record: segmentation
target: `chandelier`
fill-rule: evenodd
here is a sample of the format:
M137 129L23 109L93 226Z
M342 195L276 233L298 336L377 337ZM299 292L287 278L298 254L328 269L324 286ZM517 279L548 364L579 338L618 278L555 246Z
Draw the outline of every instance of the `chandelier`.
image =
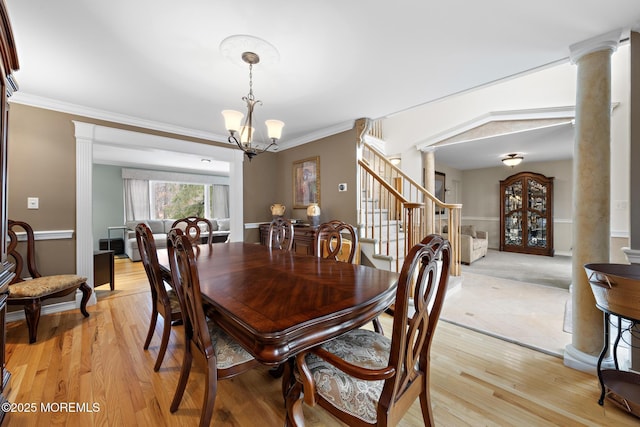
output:
M280 139L284 122L277 120L266 120L265 123L267 127L268 137L271 141L265 148L259 149L254 143L254 139L255 129L253 125L253 112L256 104L262 104L262 101L256 100L253 91L253 65L259 63L260 59L258 54L246 51L242 53L242 60L249 65L249 94L241 99L246 102L247 109L247 115L243 122L244 114L238 111L232 110L223 110L222 112L225 122L225 126L230 134L228 141L230 143L235 143L246 155L250 161L255 156L266 151L272 146L274 150L278 149L277 141Z
M507 166L513 167L519 164L523 161L523 157L522 156L515 153L511 154L508 154L507 157L501 159L502 162Z

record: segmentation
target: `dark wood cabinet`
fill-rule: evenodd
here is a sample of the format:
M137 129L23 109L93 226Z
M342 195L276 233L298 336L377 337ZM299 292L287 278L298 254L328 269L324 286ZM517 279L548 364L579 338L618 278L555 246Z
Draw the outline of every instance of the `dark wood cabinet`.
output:
M98 251L94 251L94 288L108 283L112 292L115 288L114 275L114 251L110 250L100 250Z
M9 284L13 278L12 267L7 260L7 146L8 124L8 98L18 87L11 74L19 69L18 59L11 27L6 6L4 0L0 0L0 105L0 237L0 287L0 403L6 402L10 373L6 370L5 363L6 330L5 326L6 318L6 301L9 290ZM6 412L0 408L0 424L5 418Z
M317 227L307 226L306 225L302 226L296 225L294 228L294 236L293 251L297 253L312 255L314 255L314 243ZM260 240L261 244L265 245L267 244L268 236L269 223L260 224Z
M500 251L506 251L550 256L554 256L553 241L553 177L548 177L534 172L523 172L511 176L500 182Z

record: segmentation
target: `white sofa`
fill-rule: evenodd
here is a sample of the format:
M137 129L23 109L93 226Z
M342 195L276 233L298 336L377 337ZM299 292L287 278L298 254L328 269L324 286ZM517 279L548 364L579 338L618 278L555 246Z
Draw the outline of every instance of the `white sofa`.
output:
M486 255L488 250L488 232L484 231L476 230L474 225L463 225L460 229L460 239L461 243L460 252L461 263L468 265ZM443 228L442 236L448 239L447 228L446 224Z
M125 223L127 229L125 233L125 252L131 261L140 261L140 256L135 231L135 227L140 223L145 223L152 231L156 248L166 248L167 235L176 219L166 219L164 220L145 220L129 221ZM213 227L213 236L212 238L214 243L225 242L230 234L229 227L229 219L226 218L222 219L210 219Z

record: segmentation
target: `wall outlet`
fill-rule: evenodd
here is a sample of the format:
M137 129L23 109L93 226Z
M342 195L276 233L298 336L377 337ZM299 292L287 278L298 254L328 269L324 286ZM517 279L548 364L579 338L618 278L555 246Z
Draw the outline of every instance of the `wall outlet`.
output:
M39 198L37 197L28 197L27 202L27 208L30 209L39 209Z
M338 190L339 192L343 192L347 191L347 184L345 183L342 183L338 184Z

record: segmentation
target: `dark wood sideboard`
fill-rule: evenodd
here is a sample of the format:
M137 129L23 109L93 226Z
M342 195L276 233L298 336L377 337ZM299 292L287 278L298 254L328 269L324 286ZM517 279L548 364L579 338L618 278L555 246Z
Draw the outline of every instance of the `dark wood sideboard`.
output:
M311 255L315 255L314 246L314 241L317 229L318 228L307 225L294 225L294 235L293 252ZM269 223L259 225L260 233L260 242L262 245L266 245L268 240L268 235Z
M4 0L0 0L0 66L1 70L0 87L0 134L0 233L1 237L0 242L0 380L0 403L6 402L9 388L10 373L6 369L5 365L6 349L6 301L9 291L9 285L14 275L10 264L7 259L7 220L8 216L7 209L7 147L9 98L17 89L17 85L11 74L19 69L19 65L12 30ZM4 421L6 413L0 409L0 424Z

